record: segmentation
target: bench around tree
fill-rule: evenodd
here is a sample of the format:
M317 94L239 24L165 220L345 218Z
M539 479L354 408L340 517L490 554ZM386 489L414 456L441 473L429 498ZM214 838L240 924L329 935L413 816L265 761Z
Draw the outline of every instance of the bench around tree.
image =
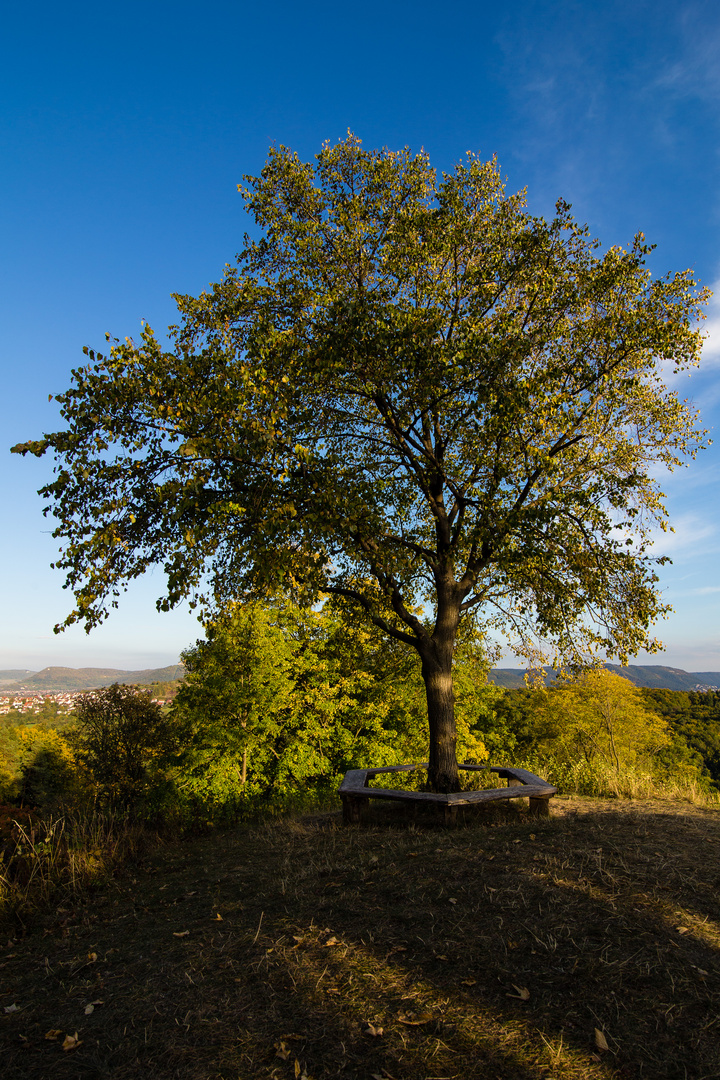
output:
M361 822L363 809L368 806L370 798L400 801L414 806L433 804L443 813L445 822L450 825L455 821L458 808L516 798L528 797L530 813L535 816L549 816L549 800L558 790L539 777L522 768L463 764L459 766L460 770L493 772L508 781L508 787L463 791L446 794L368 787L370 779L378 774L428 769L427 763L352 770L346 773L339 790L343 805L343 821L348 824Z

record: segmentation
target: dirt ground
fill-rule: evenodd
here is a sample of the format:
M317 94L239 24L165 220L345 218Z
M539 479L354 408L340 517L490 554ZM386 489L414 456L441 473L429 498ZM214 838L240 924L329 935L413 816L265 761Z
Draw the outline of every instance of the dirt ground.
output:
M366 826L342 827L339 812L161 844L74 910L59 909L42 923L12 934L0 951L0 1056L4 1080L179 1078L186 1080L324 1080L335 1076L355 1080L538 1080L542 1078L720 1079L720 813L677 803L556 798L550 820L531 819L510 805L446 831L430 818L408 825L394 810L377 810Z

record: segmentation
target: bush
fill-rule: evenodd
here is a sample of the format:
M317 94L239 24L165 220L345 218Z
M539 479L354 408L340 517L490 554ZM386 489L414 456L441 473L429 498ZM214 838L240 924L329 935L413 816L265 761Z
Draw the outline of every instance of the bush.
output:
M73 737L77 752L92 780L97 801L128 809L136 806L156 788L165 785L164 759L175 748L171 725L158 704L152 701L150 694L125 685L115 684L81 697L76 708L77 725Z

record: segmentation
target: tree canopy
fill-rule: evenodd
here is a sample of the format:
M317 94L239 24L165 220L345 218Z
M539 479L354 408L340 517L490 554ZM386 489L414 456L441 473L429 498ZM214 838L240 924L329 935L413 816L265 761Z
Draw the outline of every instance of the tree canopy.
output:
M305 163L285 147L272 150L260 177L246 177L243 198L258 228L219 282L198 297L176 296L180 317L167 350L146 325L138 342L114 340L107 356L86 349L90 363L73 372L73 386L58 398L66 427L14 450L56 456L56 477L42 490L64 545L58 562L77 601L66 621L97 625L126 583L159 562L168 576L161 609L190 596L209 607L286 583L308 598L328 593L419 653L429 704L431 782L445 791L457 784L451 660L459 624L470 612L510 634L516 650L535 659L538 641L563 658L576 659L596 650L621 658L656 645L649 627L663 609L649 541L651 527L666 524L658 468L674 468L703 443L694 410L665 385L662 372L697 364L702 341L696 325L706 296L687 271L655 279L643 263L649 249L640 235L629 249L601 249L561 200L551 221L529 213L523 194L506 194L496 162L468 158L438 178L425 153L366 151L352 135Z

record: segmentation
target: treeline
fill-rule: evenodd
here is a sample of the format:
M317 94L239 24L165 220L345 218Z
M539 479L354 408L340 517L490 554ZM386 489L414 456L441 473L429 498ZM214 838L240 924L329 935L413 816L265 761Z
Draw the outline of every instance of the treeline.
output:
M303 610L286 601L263 605L232 605L206 629L206 638L182 654L187 674L168 708L150 700L162 694L116 685L80 697L74 716L21 724L5 716L0 732L0 796L5 803L52 806L68 801L127 809L138 815L208 822L263 807L297 807L330 797L347 768L426 760L428 736L424 688L414 651L348 619L347 613L330 602L321 610ZM710 797L720 782L720 695L638 689L626 680L601 669L550 686L507 691L487 683L488 666L480 638L469 632L458 645L455 678L459 760L526 765L567 791L601 795L669 794Z

